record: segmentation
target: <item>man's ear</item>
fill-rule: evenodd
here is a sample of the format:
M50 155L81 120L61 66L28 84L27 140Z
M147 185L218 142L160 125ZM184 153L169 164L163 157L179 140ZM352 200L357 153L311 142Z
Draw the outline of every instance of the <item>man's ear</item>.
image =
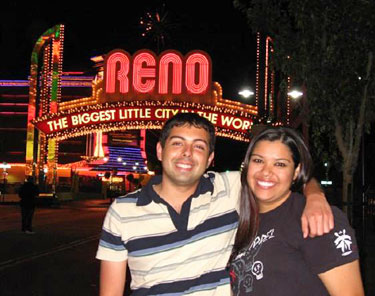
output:
M214 152L212 152L209 156L207 163L206 169L210 166L214 158Z
M162 161L162 151L163 149L160 142L158 142L156 146L156 151L158 160L161 161Z

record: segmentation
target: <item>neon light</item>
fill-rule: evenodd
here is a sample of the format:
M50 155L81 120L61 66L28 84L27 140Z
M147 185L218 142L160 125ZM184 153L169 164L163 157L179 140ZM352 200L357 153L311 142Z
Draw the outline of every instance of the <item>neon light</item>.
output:
M259 83L260 74L259 76L260 62L260 34L261 33L257 32L257 38L256 55L256 106L258 106L259 96Z
M92 76L65 76L63 75L62 78L62 81L69 81L73 80L84 81L88 81L90 82L96 77ZM64 74L68 73L67 72L63 72L63 73Z
M140 142L141 154L144 159L147 159L146 150L145 143L146 145L146 130L144 129L143 128L140 132L140 136L141 140Z
M0 103L0 106L13 106L15 107L20 106L25 107L23 106L28 106L28 104L26 103Z
M140 93L145 93L152 92L155 86L155 79L156 71L155 67L156 63L154 56L147 52L143 52L136 55L133 62L133 84L134 90ZM146 67L143 67L143 64L146 64ZM148 78L154 78L152 79L146 79Z
M92 81L94 77L62 77L62 87L91 87L92 85ZM29 87L29 81L27 80L0 80L0 87Z
M102 157L106 156L104 154L103 146L102 145L103 135L102 131L98 131L100 132L96 132L94 140L95 142L94 151L94 155L92 156L98 157Z
M271 91L270 107L270 111L273 111L274 107L274 101L273 103L274 95L274 87L275 73L273 70L271 73L271 89L270 93ZM271 52L273 52L272 49Z
M50 112L53 113L57 113L58 109L58 105L57 102L51 102L50 105Z
M25 167L26 164L22 163L10 163L8 164L12 166L10 167Z
M13 87L27 87L29 86L29 82L26 80L0 80L0 86Z
M19 98L27 98L30 96L26 95L11 95L3 94L5 95L0 95L4 98L10 99Z
M186 61L186 87L188 91L193 94L199 94L203 93L207 90L209 81L209 62L206 56L200 53L195 53L190 55ZM196 69L197 65L199 69L199 80L197 83L197 76Z
M127 76L129 72L129 58L126 53L122 52L118 52L111 54L107 60L106 65L106 72L107 70L106 79L106 91L109 93L115 93L116 87L116 77L119 82L120 86L119 88L120 93L127 93L129 90L129 81ZM119 68L116 74L116 68L118 64Z
M152 94L154 100L167 99L171 99L177 96L186 95L185 100L192 101L197 100L190 97L191 94L200 95L213 105L214 100L209 91L211 87L211 61L208 55L203 52L192 52L184 58L178 51L170 51L164 52L157 58L153 52L143 50L138 52L131 58L129 54L121 50L114 50L108 54L104 64L104 74L106 81L104 92L104 96L100 96L99 101L104 102L124 100L134 100L134 94ZM128 93L124 92L119 92L114 85L118 74L109 63L111 60L111 56L115 55L119 52L126 54L130 60L125 62L129 68L128 72L129 88Z
M64 87L92 87L92 83L91 81L89 82L70 82L62 81L61 86Z
M27 112L0 112L1 115L26 115L29 113Z
M182 86L181 88L182 82L182 59L175 53L167 53L160 59L159 66L159 94L167 94L168 92L169 74L169 64L172 63L173 74L172 85L172 94L181 94Z
M27 176L35 173L35 168L34 161L37 157L38 162L37 169L43 169L46 157L45 136L39 133L37 149L38 150L34 151L35 147L34 143L36 140L34 127L31 121L35 118L38 107L40 114L48 114L52 111L58 112L58 105L61 95L60 88L61 84L62 64L62 54L64 34L64 25L57 25L47 30L42 36L40 36L34 47L31 57L31 65L29 81L29 99L26 148L26 163L25 172ZM57 140L50 140L52 149L48 153L48 162L54 175L55 168L57 161L57 151L58 143L51 143ZM39 62L41 53L43 58L43 64L41 68ZM38 89L37 85L38 77L40 77L40 88ZM52 181L55 185L55 174ZM48 110L48 107L52 107L52 110ZM49 104L53 102L52 106Z
M290 96L287 96L287 125L291 124L290 123ZM289 93L291 86L291 80L290 76L288 76L287 81L287 93Z
M78 75L83 74L85 73L80 71L74 72L70 72L72 71L68 72L64 72L61 74L66 75Z
M160 129L164 121L168 119L179 112L194 112L209 119L220 131L218 135L246 141L248 132L251 128L253 119L252 114L257 114L256 109L243 108L241 103L231 105L228 103L223 103L224 106L214 106L197 103L178 102L168 101L161 102L149 101L144 100L129 102L127 101L101 105L88 105L55 114L46 115L38 119L33 121L33 124L45 134L48 138L56 138L60 140L89 134L98 131L108 132L112 131L154 129Z
M268 81L269 63L269 43L271 40L270 36L269 38L268 36L266 39L266 44L265 63L265 73L264 92L264 106L265 110L267 110L268 102Z

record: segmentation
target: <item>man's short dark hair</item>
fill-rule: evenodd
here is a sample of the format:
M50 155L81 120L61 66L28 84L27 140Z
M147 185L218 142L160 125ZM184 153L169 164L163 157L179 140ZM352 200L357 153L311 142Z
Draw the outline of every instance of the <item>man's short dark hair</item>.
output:
M170 118L164 125L162 129L160 134L159 141L163 148L173 126L174 127L180 127L186 125L193 126L197 128L203 128L208 132L209 136L209 153L212 153L214 150L216 138L215 137L215 129L213 125L210 121L203 117L195 113L177 113L174 117Z

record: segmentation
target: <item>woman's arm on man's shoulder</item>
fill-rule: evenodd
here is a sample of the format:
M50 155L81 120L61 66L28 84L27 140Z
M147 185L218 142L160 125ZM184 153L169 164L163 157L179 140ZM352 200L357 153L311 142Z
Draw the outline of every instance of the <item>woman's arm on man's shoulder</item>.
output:
M303 237L305 238L309 236L311 237L320 236L331 231L334 226L334 220L331 208L317 180L313 178L304 186L303 192L306 197L306 205L301 218Z

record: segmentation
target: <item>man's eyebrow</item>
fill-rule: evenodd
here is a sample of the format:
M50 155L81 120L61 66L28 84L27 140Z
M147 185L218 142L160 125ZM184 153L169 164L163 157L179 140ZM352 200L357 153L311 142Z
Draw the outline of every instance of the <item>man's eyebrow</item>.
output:
M176 136L171 136L166 140L171 140L176 138L179 139L184 140L186 139L181 136L174 135Z
M178 139L185 140L187 139L182 136L174 135L172 136L171 136L167 139L169 140ZM208 147L208 142L204 139L198 138L196 139L194 139L193 142L204 142Z

